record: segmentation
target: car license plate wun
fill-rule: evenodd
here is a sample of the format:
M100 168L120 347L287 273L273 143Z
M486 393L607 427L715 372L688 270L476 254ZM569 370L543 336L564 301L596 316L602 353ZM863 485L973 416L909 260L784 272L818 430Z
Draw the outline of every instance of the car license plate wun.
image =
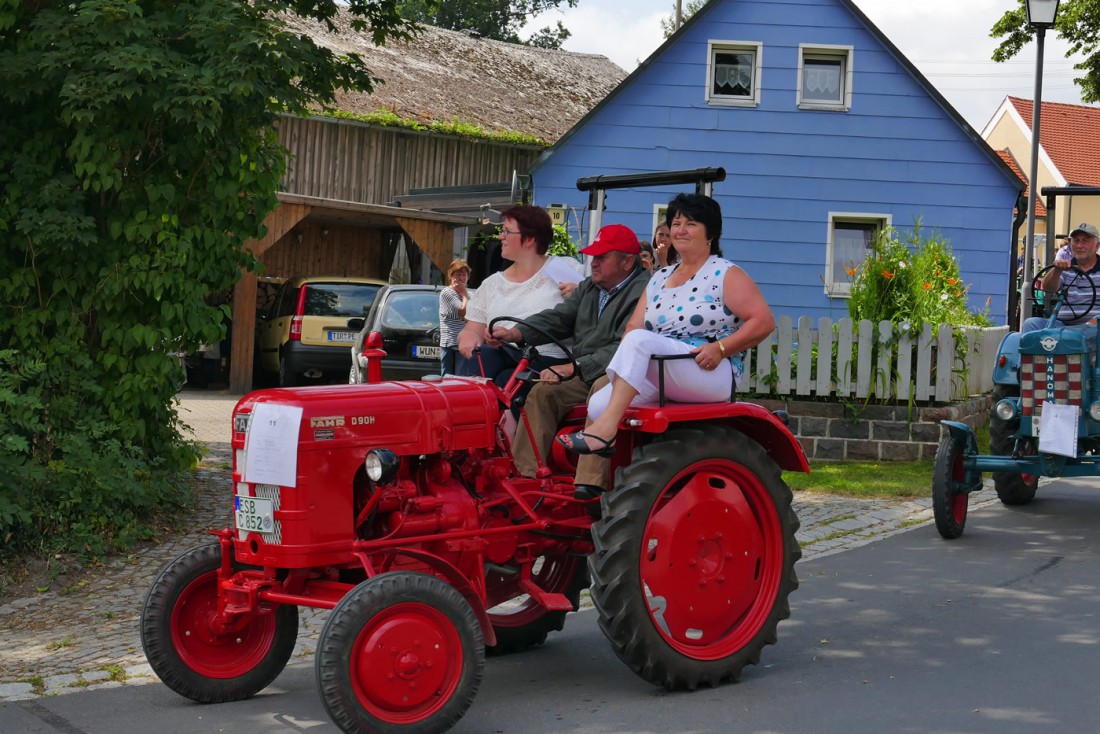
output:
M237 529L251 532L272 533L274 526L273 509L274 502L270 499L240 495L235 495L235 522Z
M442 359L442 348L438 346L427 346L415 345L413 348L413 356L422 359Z

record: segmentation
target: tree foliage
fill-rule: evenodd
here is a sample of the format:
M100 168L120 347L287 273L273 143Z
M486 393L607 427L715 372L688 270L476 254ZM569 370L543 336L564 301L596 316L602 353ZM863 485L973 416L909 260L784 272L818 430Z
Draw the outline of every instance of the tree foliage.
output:
M708 0L687 0L686 3L681 4L681 25L686 22L706 4ZM676 23L676 5L674 4L672 8L672 14L660 20L661 27L665 38L668 38L679 29Z
M1073 67L1083 74L1073 80L1081 89L1082 101L1091 103L1100 101L1100 24L1100 0L1061 0L1054 29L1059 37L1069 43L1067 58L1075 54L1082 54L1085 59ZM1024 0L1018 0L1018 7L1005 13L991 29L991 38L1004 38L993 54L993 60L1000 62L1013 58L1032 38L1035 32L1027 24Z
M285 152L276 142L273 126L279 113L303 113L310 105L331 103L339 87L370 89L371 77L358 56L337 57L307 37L289 32L278 14L290 12L331 23L339 7L331 0L85 0L78 2L0 0L0 257L0 508L0 536L9 548L49 539L93 553L142 533L142 524L177 495L171 479L195 461L196 448L182 440L174 396L179 374L172 352L191 351L223 337L228 308L207 306L206 296L232 287L242 271L258 264L243 244L262 235L285 165ZM412 30L397 12L397 0L353 0L345 6L377 42Z
M560 21L535 32L526 42L519 37L519 32L531 17L548 10L560 7L563 2L569 7L576 7L578 0L399 0L401 15L412 21L457 31L467 30L475 32L482 37L513 43L521 43L544 48L559 49L571 34Z

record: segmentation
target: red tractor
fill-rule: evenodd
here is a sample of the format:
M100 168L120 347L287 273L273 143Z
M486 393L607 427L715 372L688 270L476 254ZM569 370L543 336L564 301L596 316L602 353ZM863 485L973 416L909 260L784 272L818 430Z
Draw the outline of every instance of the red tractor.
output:
M515 475L503 419L523 381L533 379L526 350L512 379L503 390L487 380L460 378L271 390L250 393L234 408L233 432L236 527L213 532L218 540L180 555L157 576L144 605L141 626L143 646L153 670L171 689L197 702L224 702L250 697L272 683L286 664L296 643L299 605L332 610L317 642L315 672L328 714L346 732L443 732L457 722L471 704L482 676L486 653L510 652L541 644L578 607L580 594L589 584L601 627L621 659L642 678L668 689L691 689L737 678L745 664L758 663L763 646L776 642L777 623L789 615L788 595L798 586L794 565L800 556L791 492L780 470L809 471L804 453L779 416L746 402L636 407L626 415L616 446L613 490L598 499L603 518L594 521L588 502L573 498L571 456L556 447L534 479ZM289 472L282 485L250 481L248 464L259 456ZM289 417L295 450L277 454L279 435L261 432L260 419L275 424ZM583 404L564 421L562 432L584 426Z
M511 652L542 644L579 605L581 592L588 586L600 625L617 655L642 678L672 691L736 679L745 665L758 663L763 647L776 641L778 622L789 616L788 595L797 588L798 522L781 470L808 472L806 457L781 416L746 402L655 405L631 408L621 425L611 466L612 489L594 501L573 498L574 457L556 444L533 479L517 475L511 455L507 413L519 409L519 430L528 431L520 389L538 374L527 369L534 349L521 349L517 368L503 390L489 380L451 377L397 382L380 381L381 348L366 345L366 384L263 390L244 396L233 413L235 527L213 532L217 541L182 554L159 574L148 594L140 621L144 650L155 673L175 692L202 703L247 699L275 681L297 642L298 605L331 610L315 649L316 678L326 710L343 732L428 734L447 730L464 715L479 688L486 654ZM568 433L584 426L584 404L567 416L559 430Z

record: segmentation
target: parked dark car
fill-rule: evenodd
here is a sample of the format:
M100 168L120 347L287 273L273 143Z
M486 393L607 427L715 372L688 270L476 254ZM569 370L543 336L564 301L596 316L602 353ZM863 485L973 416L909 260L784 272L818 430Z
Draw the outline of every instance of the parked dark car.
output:
M439 297L442 287L430 285L387 285L379 292L365 321L363 328L352 347L352 366L348 382L355 384L367 382L365 364L360 358L365 345L378 345L388 354L382 361L382 378L386 380L420 379L427 375L439 375L441 370L442 349L439 345Z

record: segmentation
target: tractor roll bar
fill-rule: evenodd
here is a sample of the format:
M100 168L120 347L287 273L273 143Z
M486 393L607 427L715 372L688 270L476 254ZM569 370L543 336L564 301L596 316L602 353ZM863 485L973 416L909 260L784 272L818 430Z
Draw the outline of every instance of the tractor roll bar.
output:
M706 183L725 180L726 172L723 167L668 171L651 173L585 177L577 180L577 190L585 191L656 186L673 184L696 183L697 193L703 193L700 189Z
M635 188L695 183L696 194L711 195L713 181L725 181L726 171L721 167L714 167L635 174L625 174L579 178L576 185L579 191L589 191L589 221L588 244L591 244L602 225L602 213L606 197L605 192L610 189Z

